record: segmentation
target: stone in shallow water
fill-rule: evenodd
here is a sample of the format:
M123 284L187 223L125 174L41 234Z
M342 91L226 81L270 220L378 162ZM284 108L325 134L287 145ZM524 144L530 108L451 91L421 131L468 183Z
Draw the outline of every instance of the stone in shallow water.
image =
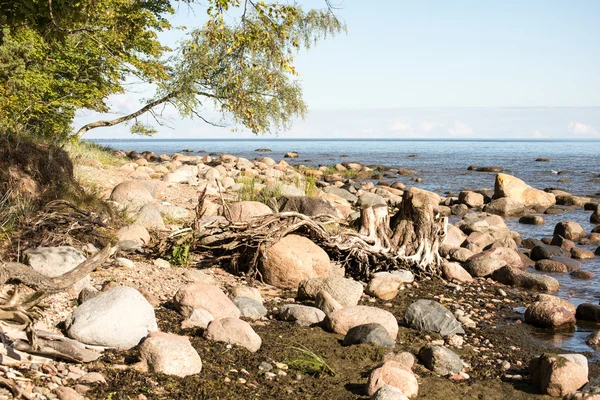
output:
M405 321L411 328L423 331L431 331L439 333L443 336L448 336L454 334L464 334L465 332L461 325L449 310L439 303L431 300L426 300L422 299L414 302L407 308L405 316Z

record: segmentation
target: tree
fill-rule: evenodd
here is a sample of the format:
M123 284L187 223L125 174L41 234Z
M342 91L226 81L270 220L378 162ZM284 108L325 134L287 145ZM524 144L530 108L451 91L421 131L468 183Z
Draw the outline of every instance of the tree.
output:
M124 83L127 78L133 76L144 82L156 84L156 95L134 113L109 121L100 121L86 125L77 131L75 136L80 137L90 129L133 121L132 132L151 133L153 129L140 123L136 118L147 112L158 118L157 106L171 104L184 116L206 119L200 112L201 106L209 102L216 110L232 117L234 123L244 125L256 133L268 132L274 128L287 128L293 117L304 114L306 108L299 83L295 79L294 57L299 48L308 48L319 40L345 29L328 4L326 9L305 11L298 5L235 0L208 0L208 22L193 31L172 57L166 58L167 48L158 41L157 32L171 27L165 16L174 11L170 0L131 1L127 0L90 0L77 3L66 0L27 0L19 2L0 0L0 22L6 27L0 35L0 129L7 132L22 132L55 138L67 137L76 111L82 108L103 112L109 110L105 102L109 95L125 92ZM240 17L227 17L236 11Z

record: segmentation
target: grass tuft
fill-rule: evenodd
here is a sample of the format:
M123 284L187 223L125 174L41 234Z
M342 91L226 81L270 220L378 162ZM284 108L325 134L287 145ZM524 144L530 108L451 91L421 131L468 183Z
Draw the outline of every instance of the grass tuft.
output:
M319 376L323 374L327 374L333 376L337 374L325 361L322 357L318 355L308 348L300 344L299 347L292 346L291 348L300 354L299 358L288 361L288 365L300 370L305 373L310 375Z
M104 165L119 166L125 164L124 160L114 155L114 151L110 147L97 144L93 142L85 141L81 141L77 142L68 142L64 148L69 154L72 160L73 160L77 163L87 165L93 165L98 162Z

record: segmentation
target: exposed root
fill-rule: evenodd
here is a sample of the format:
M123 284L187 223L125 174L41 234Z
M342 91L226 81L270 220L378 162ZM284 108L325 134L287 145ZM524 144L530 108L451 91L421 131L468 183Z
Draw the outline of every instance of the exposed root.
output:
M441 262L438 249L446 234L447 220L434 215L432 207L422 193L417 193L407 190L404 196L404 206L394 218L391 227L386 207L369 207L361 210L361 227L359 232L327 215L311 217L295 212L285 212L257 217L247 222L235 222L220 220L202 223L198 217L194 222L194 231L186 230L177 235L172 235L159 245L158 250L161 255L167 254L173 247L187 240L190 244L190 251L203 258L198 263L212 265L218 263L236 273L242 272L256 278L259 274L260 262L268 248L285 236L293 233L305 236L324 249L332 259L340 263L349 275L362 279L368 278L375 271L408 268L419 274L440 274ZM198 204L204 202L202 196Z

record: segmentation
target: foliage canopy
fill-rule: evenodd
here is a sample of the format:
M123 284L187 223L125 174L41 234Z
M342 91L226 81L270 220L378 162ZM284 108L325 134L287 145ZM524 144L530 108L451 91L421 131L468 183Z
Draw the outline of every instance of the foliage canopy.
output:
M173 51L159 42L158 32L173 28L168 19L177 6L187 6L195 1L155 0L0 0L0 96L0 132L24 133L56 139L64 138L72 134L71 125L77 109L86 109L102 112L108 111L106 100L111 95L126 92L127 78L152 84L156 87L156 94L134 113L108 121L100 121L86 125L75 133L78 138L90 129L131 121L134 133L151 133L152 129L139 121L138 116L149 112L160 122L157 106L169 104L175 107L182 116L200 118L209 122L201 112L208 106L230 117L236 125L244 125L255 133L269 132L276 128L287 128L295 116L302 116L306 109L294 64L294 57L301 48L309 48L319 40L344 30L345 26L338 20L327 2L323 10L304 10L300 5L244 0L208 0L206 7L208 22L191 30L179 47Z

